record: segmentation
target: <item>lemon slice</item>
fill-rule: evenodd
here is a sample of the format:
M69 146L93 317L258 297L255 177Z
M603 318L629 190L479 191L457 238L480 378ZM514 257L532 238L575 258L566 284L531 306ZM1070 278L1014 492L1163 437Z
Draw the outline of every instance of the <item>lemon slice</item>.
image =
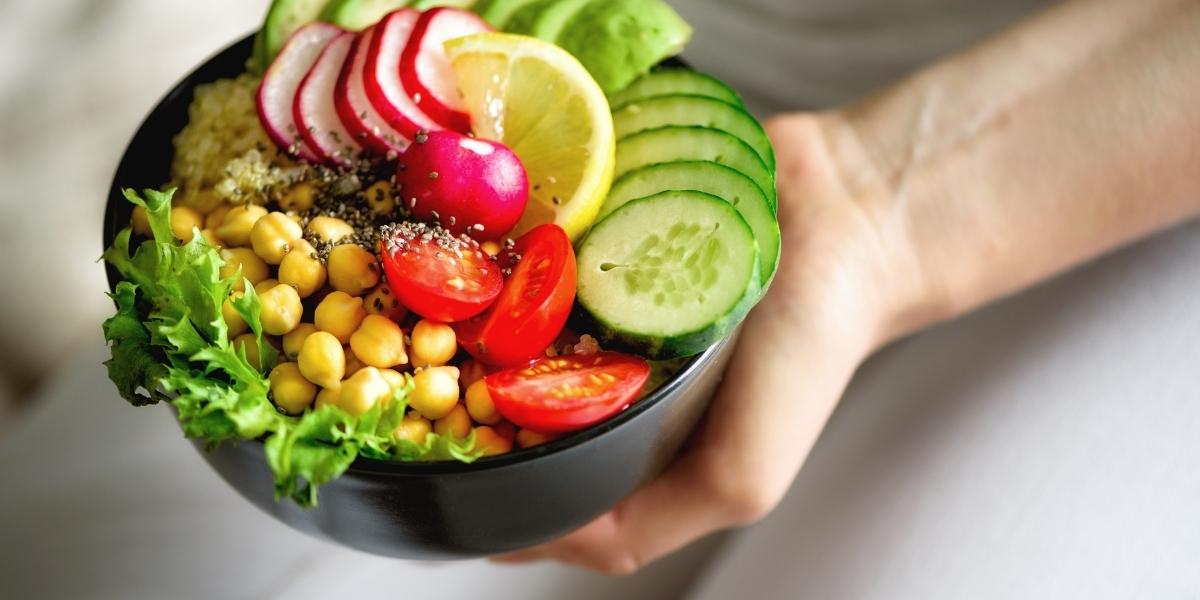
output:
M573 240L585 233L597 216L612 183L615 160L615 135L609 104L600 87L576 58L553 44L530 37L487 32L447 41L445 45L477 137L506 143L521 158L530 179L530 202L522 219L513 233L514 237L538 225L551 222L559 224Z

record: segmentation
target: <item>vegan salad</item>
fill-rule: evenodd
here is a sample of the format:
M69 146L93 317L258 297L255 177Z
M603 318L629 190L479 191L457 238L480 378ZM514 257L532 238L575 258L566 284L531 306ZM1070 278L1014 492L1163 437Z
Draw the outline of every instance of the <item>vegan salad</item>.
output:
M659 66L684 48L691 30L665 2L599 0L276 0L270 8L244 74L197 87L186 127L175 137L171 179L161 190L125 191L134 216L103 257L121 275L112 293L118 312L103 325L113 355L106 365L122 396L135 405L170 403L186 435L212 444L263 439L278 498L314 507L319 487L342 474L358 457L388 461L471 461L541 444L612 418L671 376L684 358L696 355L732 332L769 286L779 258L773 150L762 128L728 85L680 66Z

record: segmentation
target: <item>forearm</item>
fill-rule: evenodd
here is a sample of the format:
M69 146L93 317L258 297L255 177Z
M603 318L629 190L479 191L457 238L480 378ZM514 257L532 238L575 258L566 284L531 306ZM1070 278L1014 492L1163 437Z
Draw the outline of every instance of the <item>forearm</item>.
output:
M910 275L894 294L900 309L883 328L881 341L972 309L1112 249L1200 213L1200 2L1193 0L1085 0L1064 4L965 54L936 65L885 92L826 118L825 137L835 159L842 167L842 182L884 239L901 241L896 271Z

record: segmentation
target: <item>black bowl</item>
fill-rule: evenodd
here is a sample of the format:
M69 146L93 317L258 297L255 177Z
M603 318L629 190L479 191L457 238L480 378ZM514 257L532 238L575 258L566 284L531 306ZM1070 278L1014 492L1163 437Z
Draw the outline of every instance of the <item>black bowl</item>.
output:
M319 507L305 510L286 500L278 503L273 498L272 475L266 463L261 441L226 444L210 451L196 445L207 462L246 499L285 524L311 535L374 554L413 559L466 559L522 549L562 536L599 516L664 467L673 458L706 409L734 348L728 339L689 361L673 380L610 421L543 446L473 463L404 464L358 459L342 477L320 489ZM173 150L171 138L184 127L195 86L241 73L253 43L249 36L214 56L177 84L151 112L133 138L118 167L109 196L104 225L105 248L130 220L131 206L121 195L121 188L157 187L168 180ZM110 288L120 276L109 266Z

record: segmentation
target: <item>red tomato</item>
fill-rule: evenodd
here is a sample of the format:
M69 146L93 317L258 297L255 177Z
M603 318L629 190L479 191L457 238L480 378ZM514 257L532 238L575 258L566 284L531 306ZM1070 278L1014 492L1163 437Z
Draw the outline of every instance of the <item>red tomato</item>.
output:
M575 355L541 359L523 368L505 370L484 378L496 408L505 419L521 427L544 433L555 434L579 430L604 421L627 408L643 389L650 372L649 364L641 358L610 352L602 352L591 356Z
M383 264L390 288L401 303L413 312L427 319L448 323L466 320L483 312L496 300L504 286L501 268L482 251L477 242L464 236L454 237L442 229L419 223L404 223L386 231L382 243Z
M521 366L542 355L563 329L573 305L576 291L576 263L573 248L564 230L556 224L540 225L517 240L512 252L519 259L500 296L490 310L479 317L455 326L459 341L470 354L483 363L505 367Z

